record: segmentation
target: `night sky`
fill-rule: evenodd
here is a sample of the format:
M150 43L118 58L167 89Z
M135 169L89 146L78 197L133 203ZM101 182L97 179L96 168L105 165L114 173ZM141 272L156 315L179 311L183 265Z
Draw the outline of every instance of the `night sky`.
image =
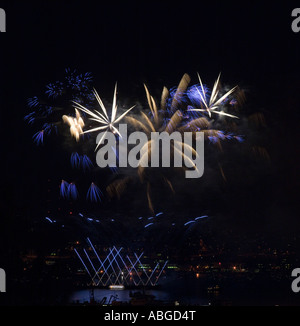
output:
M55 161L55 151L47 158L32 142L32 131L22 119L28 111L27 99L44 91L47 83L63 78L64 69L68 67L93 74L95 87L107 98L111 98L114 83L118 81L120 97L139 99L144 95L142 83L146 83L154 92L159 92L164 85L168 87L176 86L184 73L189 73L193 81L197 83L197 71L210 86L221 70L223 82L233 86L237 84L246 92L245 114L260 112L265 115L267 127L257 135L258 140L269 152L271 159L270 164L248 162L240 158L236 150L233 156L226 158L227 166L233 165L228 186L217 190L211 187L204 197L203 189L199 191L199 196L206 199L209 206L223 210L241 227L245 225L263 232L270 230L297 230L300 226L297 205L299 201L299 160L300 36L291 30L291 11L298 4L288 3L264 4L260 1L236 4L228 1L141 1L137 2L125 1L20 1L0 1L0 6L6 10L7 22L7 32L0 35L0 95L2 152L1 159L1 210L14 221L14 214L25 211L35 213L40 207L41 189L49 176L53 176L57 173L51 158ZM188 204L197 205L197 194L190 198L189 189L182 194L181 211L187 210ZM231 227L232 220L221 227ZM202 182L209 185L209 177ZM4 227L8 222L2 217Z

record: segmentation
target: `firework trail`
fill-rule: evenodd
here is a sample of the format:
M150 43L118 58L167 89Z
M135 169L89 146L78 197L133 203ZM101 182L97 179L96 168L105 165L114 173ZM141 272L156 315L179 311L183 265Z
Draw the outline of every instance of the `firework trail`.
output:
M70 159L71 165L74 169L78 169L83 168L81 169L85 172L94 168L94 166L92 162L88 156L86 155L80 155L79 153L75 152L74 151L71 155Z
M91 185L88 190L87 195L87 199L92 202L101 202L101 196L103 195L100 189L96 184L92 182Z
M82 155L80 159L80 163L83 169L83 171L87 171L93 169L94 166L92 162L88 156L86 155Z
M76 183L71 182L68 187L68 195L70 199L74 200L78 199L79 195L77 188L75 184Z
M32 136L34 143L36 143L38 145L43 144L44 140L44 130L42 130L33 135L33 138Z
M79 168L80 166L81 159L80 155L76 152L74 152L71 154L70 161L73 168Z
M151 95L145 83L144 86L148 103L151 113L150 119L147 114L141 111L141 120L133 117L126 117L127 121L137 129L142 129L149 137L152 132L166 132L170 134L176 131L180 131L179 127L183 119L183 113L178 108L178 104L182 95L184 90L185 90L190 79L186 73L182 78L179 84L178 89L175 93L174 98L172 101L171 108L169 112L173 112L169 119L164 119L164 115L166 112L166 103L169 93L165 86L161 97L160 106L160 110L159 110L155 101ZM149 140L142 148L141 151L143 154L140 159L139 169L138 167L139 175L142 177L146 162L149 161L154 144L153 140ZM174 140L174 144L172 144L173 151L179 151L179 148L183 148L187 147L193 154L197 154L191 146L181 141ZM189 159L181 150L180 152L185 160ZM195 164L193 168L196 168Z
M68 192L69 187L69 183L67 181L63 180L61 182L60 190L60 194L62 198L68 198L69 194L69 190Z
M125 190L127 185L131 180L132 182L132 177L126 176L124 178L115 180L109 184L106 188L106 190L110 198L112 198L116 195L118 199L120 199L122 194Z

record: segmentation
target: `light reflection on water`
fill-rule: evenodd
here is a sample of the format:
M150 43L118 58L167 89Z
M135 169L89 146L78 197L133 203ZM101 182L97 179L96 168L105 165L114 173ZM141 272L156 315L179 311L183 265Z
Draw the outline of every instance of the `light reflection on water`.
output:
M154 299L174 306L175 301L179 301L181 304L198 305L207 305L208 301L204 298L197 296L180 296L175 293L169 292L162 290L148 289L144 292L148 295L154 296ZM106 298L105 302L106 304L114 300L128 303L132 298L130 294L138 292L142 294L142 290L137 289L133 290L126 289L122 290L98 289L94 289L94 301L99 302L105 298ZM73 304L76 303L81 303L90 302L91 296L91 289L82 289L73 292L69 298L69 303Z
M177 301L181 304L186 305L208 305L211 300L207 295L207 284L201 279L197 279L193 277L182 278L174 277L161 279L160 286L159 288L149 288L145 289L145 294L154 296L155 300L172 305ZM111 290L107 288L94 288L94 301L99 302L106 296L106 303L110 300L111 296L115 296L111 300L126 302L129 302L131 298L130 294L138 292L142 294L143 290L137 288L133 289ZM76 290L69 296L69 304L89 302L91 298L91 290L87 288L88 289L82 289Z
M226 280L206 280L206 278L196 278L184 277L168 281L168 279L158 288L149 288L144 292L148 295L152 295L156 298L154 299L173 306L177 300L180 305L206 305L210 304L233 305L257 305L261 306L286 305L300 305L299 297L295 296L290 287L290 282L284 279L280 281L262 278L254 280L250 280L246 278L234 278ZM100 302L106 296L106 305L110 299L129 303L131 298L129 293L142 292L142 289L133 289L115 290L94 288L94 298L96 302ZM73 291L69 297L68 304L90 302L90 289L81 289ZM220 291L216 291L208 292L208 288L218 284L220 285ZM155 306L156 302L150 303ZM111 298L111 296L116 296L116 298Z
M106 304L112 296L112 300L127 302L131 299L130 293L141 292L137 290L135 291L126 289L122 290L99 289L94 289L94 298L96 302L100 302L105 296L107 299ZM73 292L69 299L70 303L82 303L90 301L90 297L91 291L90 289L84 289ZM169 301L170 297L166 292L158 290L146 290L146 294L155 296L155 299L165 301Z

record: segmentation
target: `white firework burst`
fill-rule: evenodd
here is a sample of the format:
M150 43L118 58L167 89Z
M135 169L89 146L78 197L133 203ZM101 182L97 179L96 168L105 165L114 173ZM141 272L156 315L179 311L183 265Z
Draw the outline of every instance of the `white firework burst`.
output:
M82 133L88 133L98 131L105 130L96 147L95 152L99 146L106 135L108 131L118 134L121 138L121 135L115 125L123 119L135 106L135 105L130 108L121 115L117 117L117 105L116 101L117 85L116 83L115 87L112 106L111 113L111 117L109 117L106 109L100 97L94 88L94 95L102 111L102 113L96 110L93 112L82 105L74 101L72 102L75 104L74 107L84 112L91 117L88 119L95 121L101 125L99 126L85 131Z
M190 111L206 112L210 118L212 114L212 113L233 118L238 118L238 117L225 112L222 109L221 111L215 110L219 108L224 100L236 90L237 86L231 89L223 95L218 99L217 98L217 97L219 93L219 89L220 73L214 84L211 95L208 102L206 96L206 92L200 77L198 73L198 77L201 87L201 93L198 88L196 88L199 94L201 101L201 109L189 109L189 112Z

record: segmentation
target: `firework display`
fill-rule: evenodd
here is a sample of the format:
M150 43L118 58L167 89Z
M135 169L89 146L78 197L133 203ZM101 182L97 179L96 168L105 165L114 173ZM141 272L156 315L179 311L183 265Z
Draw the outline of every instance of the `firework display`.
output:
M164 132L170 135L175 132L182 134L186 132L192 132L194 139L197 132L203 132L205 139L221 148L221 142L225 140L236 140L241 143L244 138L229 129L233 125L228 120L239 120L237 115L242 91L236 86L228 90L222 88L219 75L211 91L202 81L198 73L199 83L189 86L191 78L188 74L184 74L177 87L169 89L163 87L159 106L147 87L144 83L147 102L147 106L140 108L139 113L129 114L136 105L130 107L118 115L117 90L117 84L115 85L110 116L103 101L92 86L92 77L90 73L81 74L66 68L66 75L63 81L47 84L45 93L46 99L35 96L28 100L28 106L33 110L25 116L24 120L32 127L42 124L42 129L33 135L33 140L36 145L43 145L47 136L55 135L67 141L69 150L71 148L70 163L73 170L77 170L76 179L81 178L86 179L89 171L95 175L96 166L93 162L94 154L91 149L91 138L86 136L95 131L95 139L98 131L103 133L100 139L97 138L95 152L101 146L108 132L112 132L119 142L122 137L117 126L124 120L133 130L145 132L149 140L142 146L138 167L133 174L127 175L125 171L122 177L112 181L107 185L98 186L92 181L86 190L86 200L93 202L101 202L103 195L101 188L105 187L108 197L121 196L127 185L135 176L145 185L145 191L150 212L154 213L155 209L151 194L151 178L152 168L147 166L152 151L158 151L150 137L153 132ZM188 163L190 168L197 169L196 164L184 153L189 152L194 156L198 154L192 144L174 139L171 145L170 155L180 154L183 160ZM69 183L63 180L60 186L60 197L74 201L78 199L82 191L78 190L74 182ZM162 179L172 193L175 193L174 187L167 175L162 174ZM111 166L109 173L117 174L120 168ZM118 150L114 148L114 154L118 160ZM225 178L223 169L220 165L221 175ZM98 104L102 112L95 109ZM65 132L69 126L69 133ZM176 173L176 169L170 168Z

